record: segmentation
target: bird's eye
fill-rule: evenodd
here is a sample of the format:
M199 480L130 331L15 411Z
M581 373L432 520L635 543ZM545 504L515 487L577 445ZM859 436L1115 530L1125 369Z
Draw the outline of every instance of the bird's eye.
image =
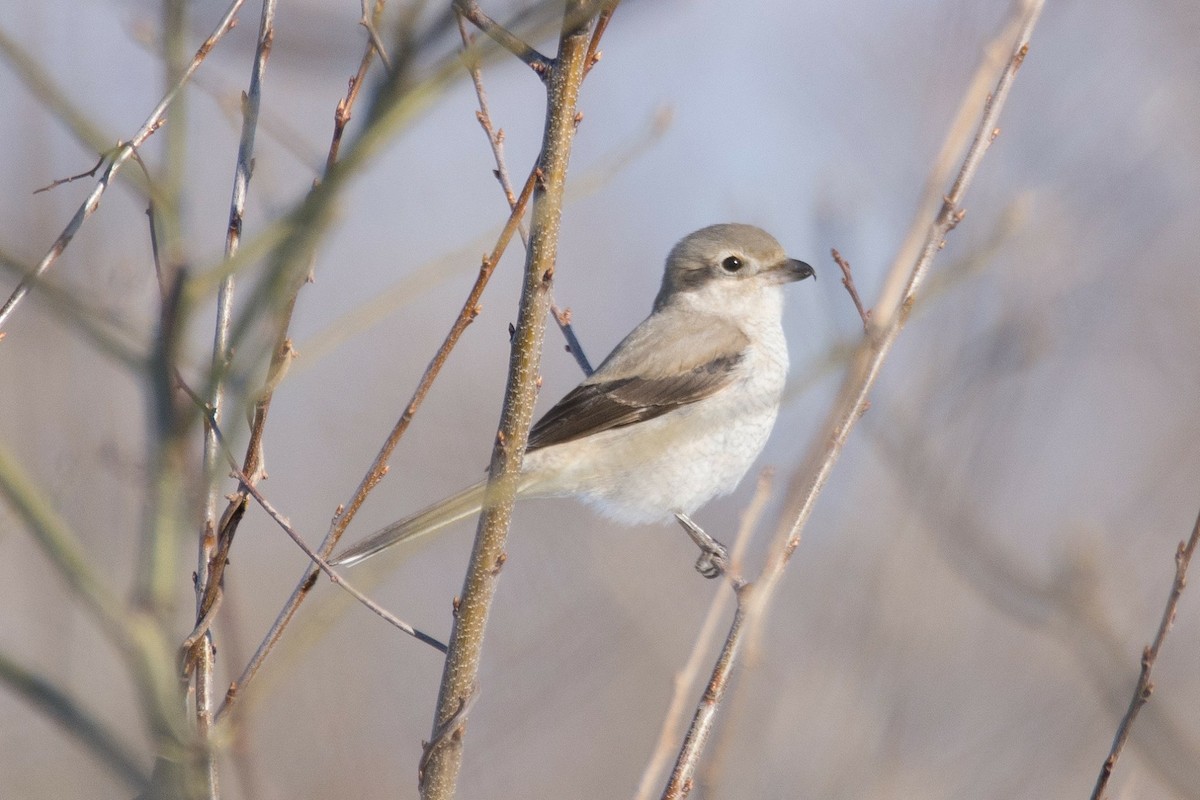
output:
M735 273L742 269L743 265L743 261L739 257L731 255L725 258L721 263L722 268L727 272L731 273Z

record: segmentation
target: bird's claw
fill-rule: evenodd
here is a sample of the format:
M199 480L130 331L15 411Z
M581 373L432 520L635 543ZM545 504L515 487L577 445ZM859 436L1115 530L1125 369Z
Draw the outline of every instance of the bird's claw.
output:
M695 568L703 577L710 579L716 578L725 573L728 567L728 553L726 548L718 542L713 540L711 549L703 550L696 563Z

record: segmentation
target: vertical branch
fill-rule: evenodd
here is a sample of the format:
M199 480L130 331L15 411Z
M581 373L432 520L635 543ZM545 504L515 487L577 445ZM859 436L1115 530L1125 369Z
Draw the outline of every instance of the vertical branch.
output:
M422 800L448 800L454 796L462 759L462 742L467 711L476 693L483 637L504 557L504 548L536 396L540 358L556 258L566 173L576 124L576 104L586 56L591 18L584 0L569 0L566 6L558 53L547 75L547 115L543 145L538 164L540 179L534 198L531 232L518 320L513 339L504 407L490 466L487 493L450 640L431 735L418 771Z
M221 426L224 409L225 378L230 366L229 334L236 278L232 272L224 277L218 290L211 370L210 393L206 403L214 424L205 428L203 474L207 485L203 525L199 540L195 583L197 626L210 625L222 591L224 561L236 524L224 527L225 541L218 542L217 507L220 490L218 471L220 448L217 429ZM276 0L264 0L255 56L247 92L243 96L243 121L236 163L225 246L225 258L232 258L239 248L246 199L252 172L254 148L260 109L262 81L273 41ZM203 747L203 770L207 795L214 798L219 795L217 765L212 749L214 644L211 630L204 629L187 655L192 667L195 685L194 713L197 735Z

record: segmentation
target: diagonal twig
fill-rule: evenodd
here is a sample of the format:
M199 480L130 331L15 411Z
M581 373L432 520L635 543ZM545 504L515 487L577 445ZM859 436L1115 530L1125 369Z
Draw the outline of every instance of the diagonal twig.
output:
M1140 674L1132 697L1115 735L1108 755L1103 764L1090 800L1102 800L1108 783L1117 761L1129 737L1132 726L1142 708L1149 699L1154 689L1151 674L1164 641L1174 621L1179 600L1187 581L1187 569L1200 541L1200 516L1198 516L1189 539L1179 543L1175 556L1175 574L1158 629L1152 644L1144 649L1141 660Z
M386 474L388 461L455 345L478 313L482 293L514 233L532 196L538 173L535 168L527 180L517 206L512 212L491 253L484 259L479 275L450 330L434 358L428 366L411 399L346 507L339 514L318 551L326 556L331 551L370 492ZM238 680L229 687L224 704L218 714L218 719L225 717L236 702L238 695L257 673L313 586L316 570L309 567Z
M554 62L484 13L475 0L453 0L453 7L457 13L471 22L496 42L532 68L535 73L544 80Z
M468 59L467 66L477 97L479 108L476 115L481 127L488 139L496 166L494 173L511 208L516 201L504 153L504 130L493 127L487 95L483 82L480 59ZM570 309L561 309L552 302L551 314L567 342L567 348L587 377L594 371L572 326ZM465 49L468 53L474 40L467 30L464 17L460 12L458 19L460 35ZM589 56L594 58L602 31L599 21L589 44ZM523 244L528 250L529 240L527 226L522 222L519 230ZM616 6L615 1L602 18L606 24ZM585 61L585 65L594 61Z
M719 585L686 663L674 678L674 690L662 723L654 751L643 772L633 800L648 800L667 763L682 726L688 697L701 670L701 661L706 655L717 633L717 626L728 610L732 596ZM742 572L742 562L751 537L757 526L769 498L774 476L773 470L766 468L760 475L753 495L743 514L730 554L730 568L727 575L736 575Z
M950 191L945 195L932 223L927 223L925 207L920 208L910 239L919 243L914 258L903 249L891 268L882 296L871 317L871 327L852 358L837 399L805 463L792 482L776 539L759 579L738 589L735 617L663 794L664 800L686 797L693 787L695 772L740 652L748 623L759 625L810 516L815 503L852 428L866 408L870 390L915 301L917 291L947 235L963 217L960 204L982 158L998 132L997 121L1018 70L1028 52L1029 39L1042 9L1042 0L1026 0L1017 11L1015 43L992 91L984 96L981 115ZM953 128L934 170L935 177L947 172L970 129L960 126ZM964 99L964 108L977 107L978 95L973 86Z
M233 0L215 29L201 45L176 83L160 101L140 128L129 141L121 143L96 185L45 255L34 268L32 273L23 279L0 309L0 328L5 323L16 307L28 292L32 282L41 276L61 255L85 221L95 212L105 191L136 149L164 123L166 111L195 71L222 37L234 27L237 13L245 0Z

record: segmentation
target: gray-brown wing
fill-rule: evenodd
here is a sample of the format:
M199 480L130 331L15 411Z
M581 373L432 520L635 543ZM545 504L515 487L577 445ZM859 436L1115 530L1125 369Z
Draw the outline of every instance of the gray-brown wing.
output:
M581 384L565 396L534 425L529 436L528 450L559 444L603 431L617 428L653 418L708 397L731 383L735 378L737 366L745 356L739 353L715 358L681 374L649 379L637 377L620 378L604 382Z

